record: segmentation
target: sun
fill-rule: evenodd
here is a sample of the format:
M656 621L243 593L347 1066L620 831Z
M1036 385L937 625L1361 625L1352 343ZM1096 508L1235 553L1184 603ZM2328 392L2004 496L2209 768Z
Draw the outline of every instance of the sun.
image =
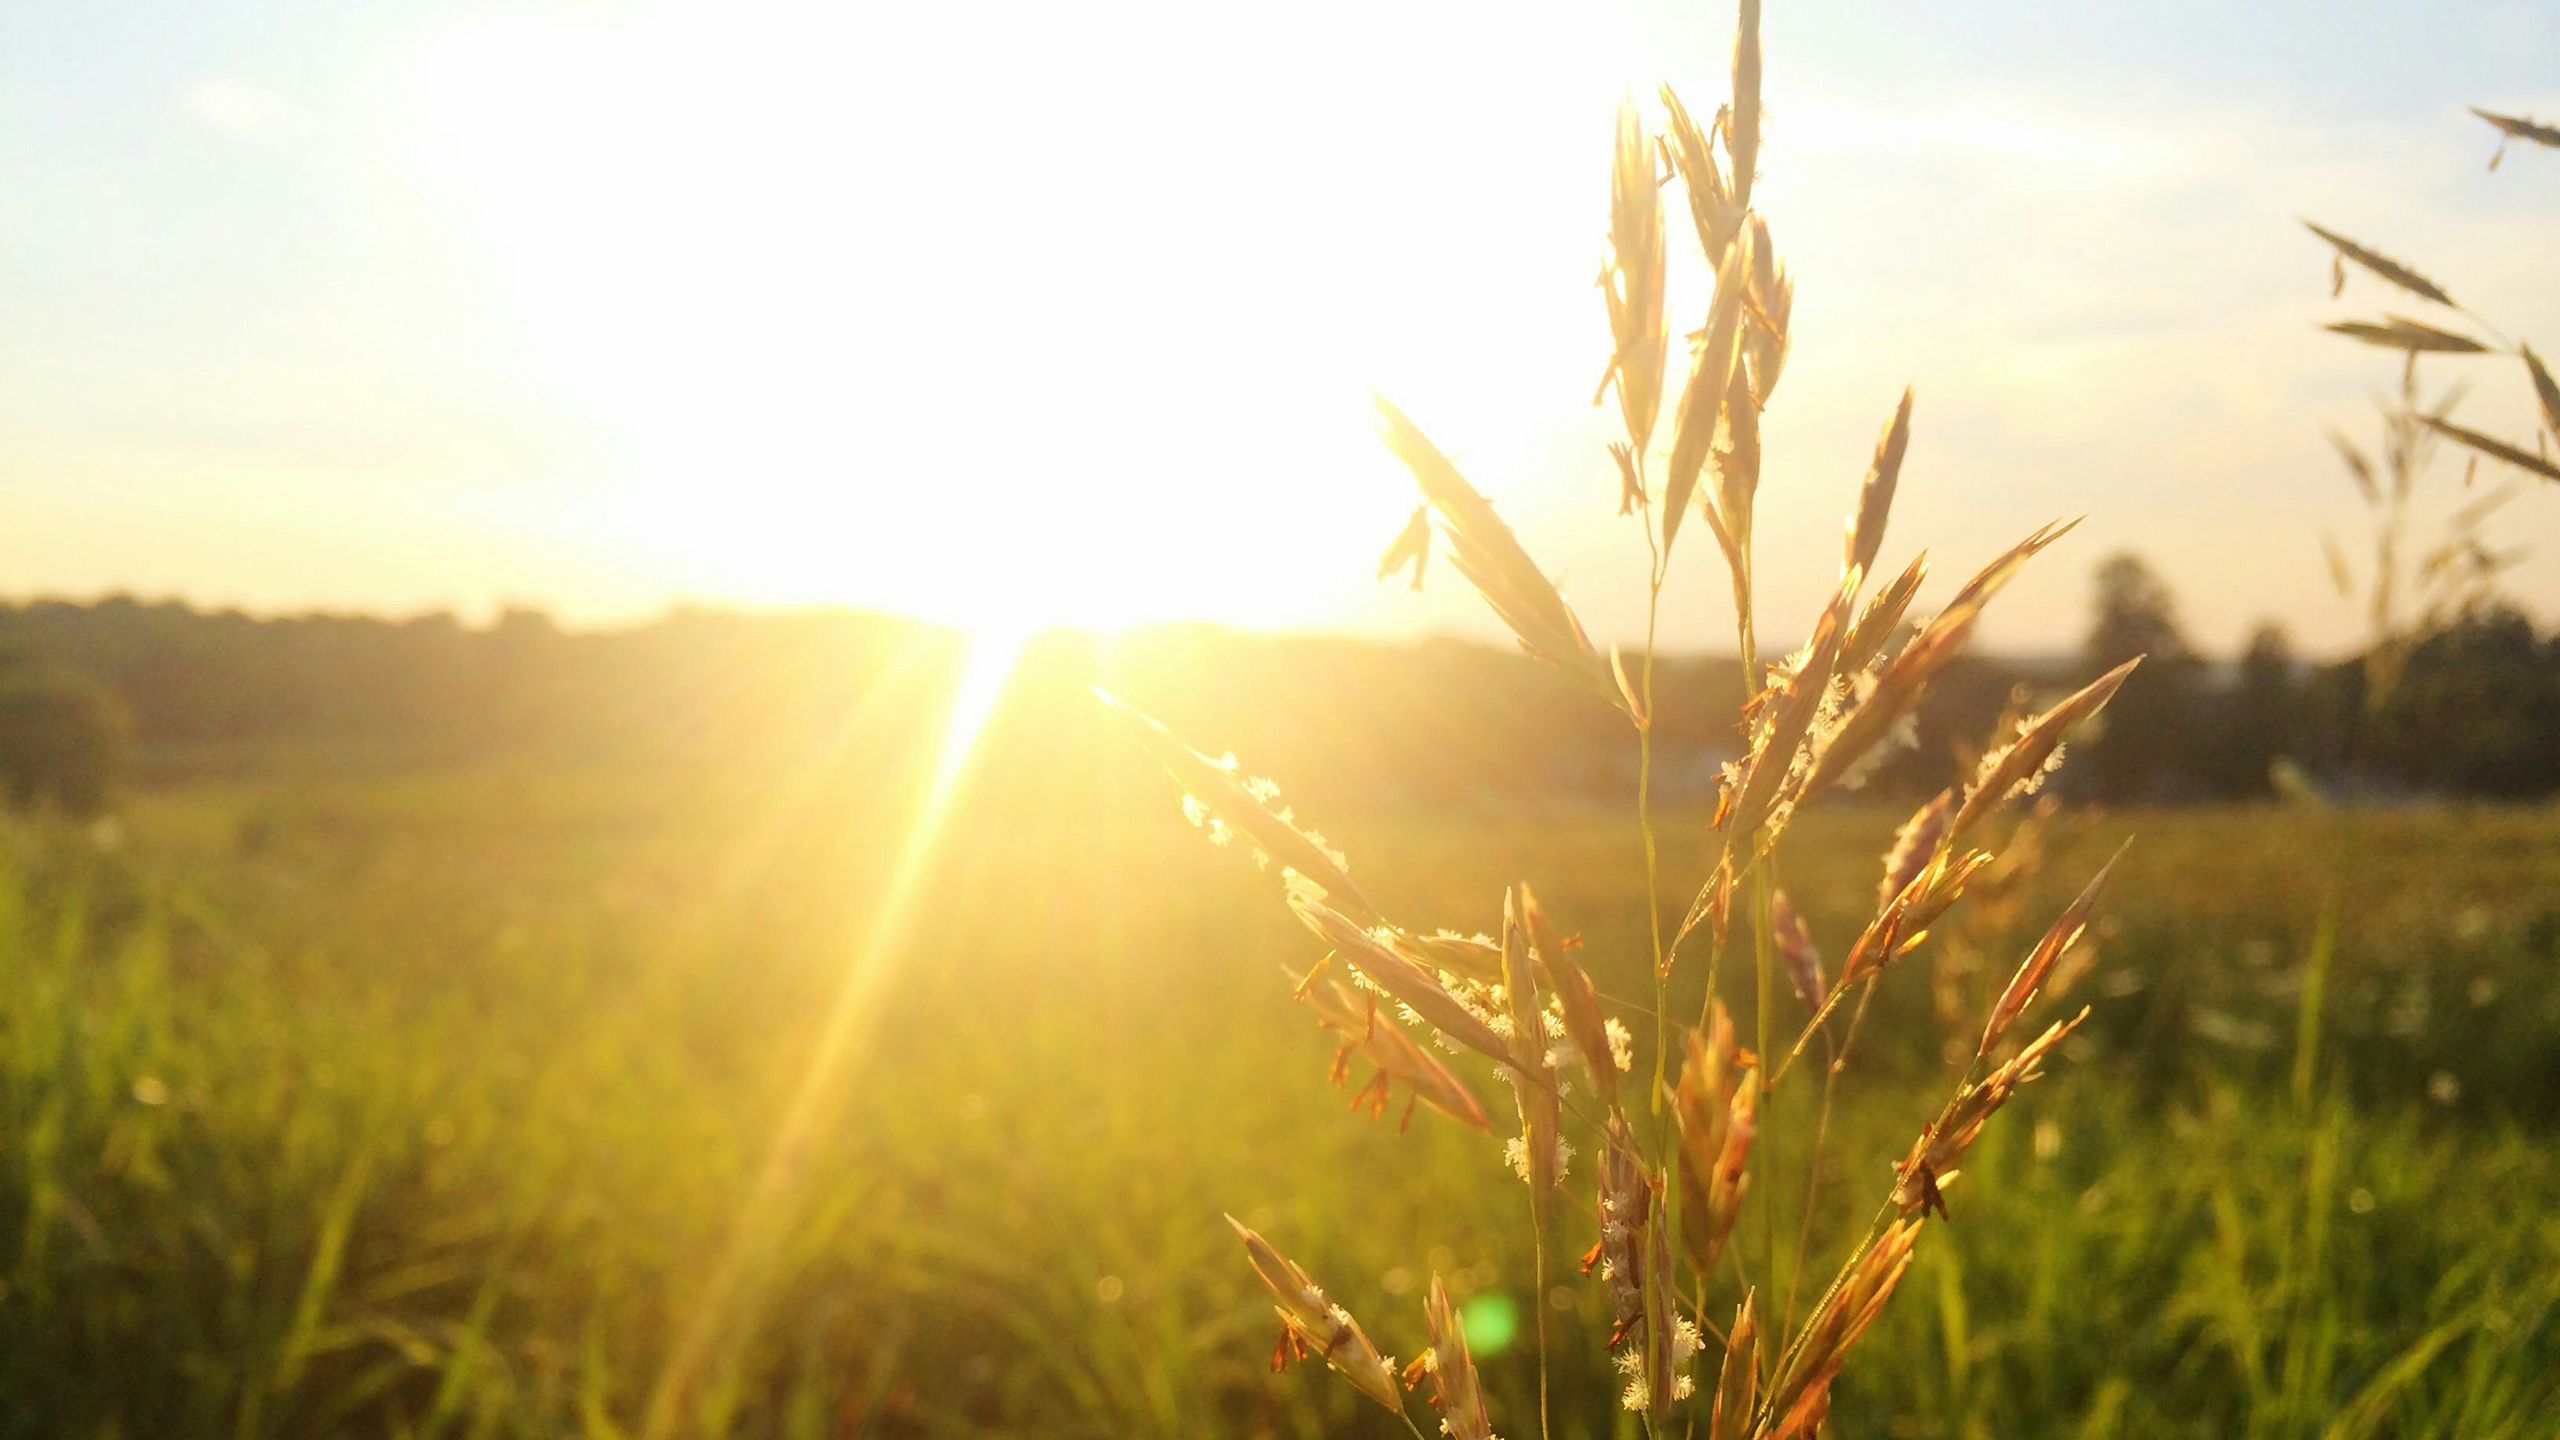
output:
M1286 30L1185 12L1177 28L1223 56L1217 73L1117 59L1106 94L1033 42L1055 25L1030 8L1003 18L1012 42L981 34L889 35L865 7L679 3L626 20L509 18L462 25L416 56L397 83L416 165L486 275L506 352L593 431L607 460L545 520L688 594L759 604L846 603L908 612L994 634L1052 622L1104 628L1190 617L1258 627L1327 624L1375 603L1367 571L1412 502L1412 487L1368 431L1369 390L1433 390L1431 413L1499 462L1526 464L1520 396L1587 386L1593 310L1571 292L1558 312L1490 317L1490 297L1516 288L1519 246L1412 245L1480 227L1479 198L1523 185L1521 166L1586 158L1507 148L1447 156L1433 117L1564 104L1604 143L1619 72L1554 51L1561 25L1520 31L1560 98L1509 94L1501 72L1429 63L1447 31L1425 13ZM1580 271L1596 245L1587 217L1555 214L1540 265ZM1248 104L1329 73L1336 83L1323 106ZM1094 44L1081 21L1059 44Z

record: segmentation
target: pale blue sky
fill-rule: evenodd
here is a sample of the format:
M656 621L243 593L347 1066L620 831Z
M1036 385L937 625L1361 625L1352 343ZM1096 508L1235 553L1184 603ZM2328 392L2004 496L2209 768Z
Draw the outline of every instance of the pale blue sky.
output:
M1637 623L1641 544L1617 517L1589 390L1604 343L1595 293L1609 111L1624 84L1666 74L1711 108L1732 21L1723 7L1372 3L932 7L192 3L0 7L0 593L164 593L261 609L546 605L589 622L645 616L676 598L864 603L964 618L1214 618L1398 632L1484 629L1471 598L1446 582L1418 601L1365 575L1410 495L1362 432L1362 389L1394 395L1493 494L1604 636ZM2271 613L2316 645L2343 641L2355 617L2329 593L2316 536L2357 520L2320 433L2391 375L2389 358L2318 334L2319 321L2405 305L2366 282L2333 307L2307 214L2414 262L2515 333L2560 337L2546 257L2560 229L2560 154L2518 152L2490 175L2491 137L2464 104L2560 112L2560 4L1771 4L1764 205L1799 279L1796 352L1771 413L1762 523L1771 614L1808 613L1830 577L1841 508L1901 384L1920 386L1915 445L1888 559L1928 546L1942 583L2053 514L2092 517L1997 614L1994 643L2053 646L2077 634L2088 566L2110 547L2139 548L2171 577L2201 641L2221 647ZM2510 586L2548 619L2560 611L2560 486L2512 506L2508 534L2543 551ZM1674 577L1672 636L1714 644L1730 622L1704 545ZM2463 413L2520 435L2530 414L2514 373L2490 367Z

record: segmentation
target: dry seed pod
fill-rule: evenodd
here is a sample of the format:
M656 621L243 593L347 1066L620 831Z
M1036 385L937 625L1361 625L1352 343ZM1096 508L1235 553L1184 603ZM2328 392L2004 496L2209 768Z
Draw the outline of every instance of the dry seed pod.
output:
M2100 870L2041 938L1992 1008L1977 1054L1987 1057L2035 996L2056 963L2081 938L2098 897L2117 862L2131 843L2129 839Z
M1451 994L1438 980L1393 951L1366 930L1315 898L1294 895L1290 902L1298 917L1332 947L1333 952L1386 994L1399 1001L1452 1040L1475 1049L1507 1066L1515 1064L1510 1045L1491 1025Z
M1231 1216L1226 1217L1245 1245L1250 1263L1275 1297L1284 1332L1273 1356L1273 1369L1284 1368L1290 1359L1319 1356L1361 1392L1391 1410L1403 1411L1391 1361L1381 1356L1346 1310L1332 1302L1301 1268Z
M1244 833L1258 848L1284 867L1321 887L1327 896L1364 914L1374 914L1374 908L1348 876L1342 857L1324 845L1321 838L1298 828L1288 811L1273 811L1257 791L1236 779L1229 768L1189 747L1152 717L1097 688L1093 691L1109 712L1121 718L1144 749L1169 771L1186 792L1218 819Z
M1989 1119L2019 1087L2040 1077L2043 1058L2086 1019L2090 1011L2085 1007L2069 1020L2058 1022L1980 1082L1965 1087L1923 1131L1905 1160L1897 1166L1893 1201L1908 1216L1933 1208L1944 1218L1946 1211L1938 1187L1952 1176L1963 1155Z
M1356 1052L1375 1066L1376 1076L1354 1101L1355 1107L1374 1092L1376 1113L1382 1113L1390 1080L1406 1084L1415 1099L1461 1123L1490 1132L1490 1122L1480 1102L1462 1080L1405 1032L1392 1018L1379 1015L1375 996L1358 995L1330 979L1313 985L1313 975L1297 978L1297 995L1316 1011L1321 1024L1340 1038L1332 1077L1336 1086L1345 1082L1349 1059Z
M1973 785L1950 825L1949 839L1959 837L2016 793L2032 791L2058 755L2064 737L2104 707L2140 662L2140 657L2120 665L2021 727L2014 741L1985 758Z

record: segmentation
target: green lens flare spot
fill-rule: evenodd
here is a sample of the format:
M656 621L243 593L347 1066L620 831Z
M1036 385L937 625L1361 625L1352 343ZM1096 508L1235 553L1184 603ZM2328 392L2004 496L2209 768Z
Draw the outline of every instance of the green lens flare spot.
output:
M1461 1325L1469 1349L1477 1355L1496 1354L1509 1347L1518 1336L1519 1316L1517 1303L1506 1294L1486 1293L1467 1299L1461 1306Z

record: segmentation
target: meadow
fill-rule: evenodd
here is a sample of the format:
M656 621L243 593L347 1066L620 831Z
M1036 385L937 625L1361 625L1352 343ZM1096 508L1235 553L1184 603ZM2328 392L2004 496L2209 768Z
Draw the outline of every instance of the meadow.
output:
M911 856L927 730L677 772L535 764L403 773L257 768L159 785L104 825L13 821L0 862L0 1435L1382 1436L1403 1431L1319 1368L1267 1371L1273 1316L1221 1213L1273 1236L1402 1357L1420 1346L1422 1259L1459 1301L1498 1415L1530 1415L1525 1197L1490 1138L1429 1113L1373 1118L1327 1080L1332 1048L1281 973L1321 954L1261 871L1184 823L1162 774L1071 720L993 726L922 860ZM1841 1089L1817 1205L1854 1226L1949 1074L1931 970L1970 945L2002 971L2120 837L2135 836L2071 1003L2094 1016L1980 1146L1833 1409L1841 1436L2549 1436L2560 1408L2560 819L2547 809L2261 807L2091 814L2055 836L2069 862L1967 898L1976 918L1886 976ZM1396 914L1476 930L1499 916L1482 876L1527 878L1611 996L1645 1008L1641 853L1625 810L1572 804L1379 805L1310 782L1303 802ZM1908 804L1813 806L1787 833L1778 872L1828 952L1872 909L1879 854ZM1598 1357L1610 1322L1601 1285L1560 1266L1551 1289L1558 1436L1639 1434ZM2335 958L2307 1027L2303 964L2336 866L2350 863ZM1668 875L1705 865L1707 817L1679 808L1658 816ZM1569 1173L1559 1233L1577 1253L1593 1229L1587 1156ZM1780 1092L1781 1137L1808 1133L1811 1086ZM1805 1156L1781 1147L1772 1173L1799 1195ZM1674 1005L1695 1007L1700 975L1674 974Z

